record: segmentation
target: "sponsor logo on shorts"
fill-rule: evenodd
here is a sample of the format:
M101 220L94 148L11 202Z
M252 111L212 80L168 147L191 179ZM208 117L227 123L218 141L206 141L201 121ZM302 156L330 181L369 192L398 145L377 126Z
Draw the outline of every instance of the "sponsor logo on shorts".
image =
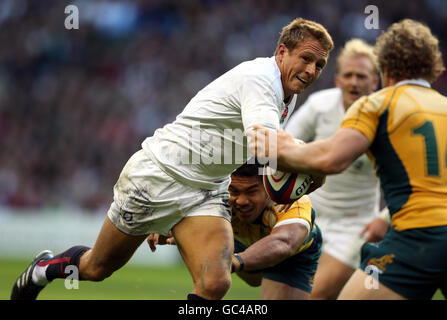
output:
M127 222L131 222L133 219L133 214L129 212L124 211L122 214L122 218Z
M372 265L377 266L375 267L379 268L382 272L387 270L386 269L387 264L390 264L394 262L395 254L388 254L378 258L373 258L369 260L367 266Z

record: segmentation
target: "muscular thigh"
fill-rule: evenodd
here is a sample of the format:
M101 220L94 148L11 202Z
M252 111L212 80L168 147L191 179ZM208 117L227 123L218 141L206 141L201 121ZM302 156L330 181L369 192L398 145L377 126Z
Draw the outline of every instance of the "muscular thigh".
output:
M336 299L339 293L343 287L355 270L350 266L344 263L327 253L323 252L321 256L315 277L314 287L311 295L311 299Z
M357 269L342 290L338 298L340 300L404 300L405 298L399 294L378 281L376 285L371 281L377 281L372 279L371 280L371 276L363 272L363 270Z
M261 287L261 299L264 300L305 300L309 299L310 293L300 289L281 282L276 281L264 278L263 277Z
M195 282L204 277L210 276L211 277L222 273L226 274L230 272L231 258L234 249L233 244L233 236L231 224L228 220L221 217L213 216L194 216L184 218L173 228L173 232L179 251L189 270Z

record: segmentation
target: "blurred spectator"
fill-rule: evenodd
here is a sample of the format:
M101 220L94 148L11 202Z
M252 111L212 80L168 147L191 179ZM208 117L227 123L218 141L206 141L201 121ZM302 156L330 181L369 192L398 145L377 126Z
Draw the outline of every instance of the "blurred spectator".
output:
M372 43L381 30L368 30L362 24L367 15L363 12L369 1L363 0L354 2L349 0L328 1L318 0L295 1L243 0L194 0L184 1L166 0L136 1L124 0L72 1L79 9L80 21L79 30L65 30L65 3L59 1L18 0L1 0L0 8L0 206L40 208L51 206L74 206L92 210L107 209L112 199L112 188L126 160L138 148L143 139L168 122L172 121L199 89L224 72L242 61L261 56L271 56L281 27L297 16L315 20L325 25L331 34L337 47L350 38L360 36ZM445 52L447 34L440 32L447 29L447 6L444 0L395 1L377 0L373 2L379 9L380 29L385 29L391 23L406 17L426 22L439 38ZM311 90L301 97L300 105L310 93L333 85L334 63L332 58L328 66ZM434 86L442 93L446 95L447 77L445 72Z

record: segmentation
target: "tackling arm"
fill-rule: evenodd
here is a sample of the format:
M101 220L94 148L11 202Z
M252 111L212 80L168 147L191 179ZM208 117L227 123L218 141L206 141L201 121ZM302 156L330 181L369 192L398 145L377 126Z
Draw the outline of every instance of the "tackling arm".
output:
M336 174L341 172L347 168L352 162L362 154L367 151L370 145L369 140L360 132L356 130L348 128L341 128L333 136L328 139L307 144L301 150L299 145L289 150L278 155L278 160L279 166L285 168L299 172L306 171L316 174Z
M360 131L349 128L340 128L334 135L327 139L299 145L294 142L293 136L282 130L276 132L260 126L255 126L254 129L247 132L249 138L249 146L252 152L257 155L267 157L271 161L277 160L278 168L283 171L321 175L341 173L344 170L357 158L369 149L370 141Z
M271 234L259 240L253 244L244 251L237 254L242 260L244 264L243 271L254 271L264 269L275 265L295 254L300 246L308 236L308 231L306 227L300 223L291 223L273 228ZM240 261L235 257L233 257L233 263L235 267L235 272L240 271Z

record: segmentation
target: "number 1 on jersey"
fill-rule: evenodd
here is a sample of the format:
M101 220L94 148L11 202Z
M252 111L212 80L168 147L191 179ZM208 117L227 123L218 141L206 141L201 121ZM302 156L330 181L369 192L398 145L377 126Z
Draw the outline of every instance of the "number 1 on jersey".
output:
M425 152L427 168L427 174L430 176L439 176L439 171L438 150L436 136L433 124L431 121L425 121L422 125L418 127L413 129L413 133L418 135L422 135L424 137L425 145Z

